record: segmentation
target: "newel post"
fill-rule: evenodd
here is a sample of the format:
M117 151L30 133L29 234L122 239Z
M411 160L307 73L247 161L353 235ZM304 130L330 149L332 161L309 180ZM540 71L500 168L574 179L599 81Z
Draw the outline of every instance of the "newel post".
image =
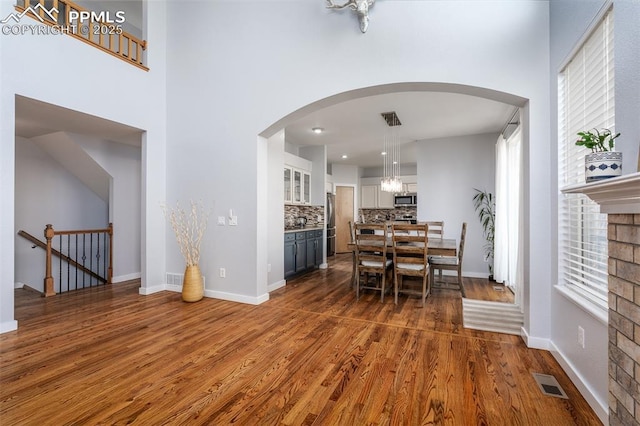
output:
M109 264L107 274L107 283L110 284L112 283L113 267L113 224L109 223L108 227L109 241Z
M52 262L52 240L55 234L54 230L51 224L47 224L44 232L44 236L46 240L46 268L44 282L44 296L46 297L55 295L54 285L51 268Z

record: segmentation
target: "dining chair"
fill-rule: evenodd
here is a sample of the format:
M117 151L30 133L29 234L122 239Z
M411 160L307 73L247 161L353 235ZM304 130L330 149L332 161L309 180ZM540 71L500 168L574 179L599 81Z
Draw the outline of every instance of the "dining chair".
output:
M351 285L352 289L356 282L356 252L355 247L352 251L352 273L350 283L350 287ZM355 227L353 221L348 221L350 236L350 244L355 244Z
M355 272L356 280L356 296L359 301L360 289L371 289L381 292L381 302L384 302L384 296L386 289L387 276L391 270L392 262L387 256L387 228L386 224L363 224L357 223L355 226L355 232L354 236L355 240L356 268ZM374 286L369 281L369 274L373 274L376 278ZM362 273L365 275L364 282L361 278Z
M427 221L425 222L421 222L419 223L424 223L428 225L429 230L428 237L430 238L443 239L444 233L444 221Z
M397 305L399 291L408 294L417 294L421 296L422 306L424 307L426 299L430 291L430 269L428 259L428 244L429 226L425 223L420 224L393 224L392 227L394 283L394 300ZM420 291L402 288L402 281L404 276L418 277L422 277L422 287Z
M444 236L444 221L428 221L424 222L429 226L429 232L428 237L431 239L438 239L442 240ZM443 257L439 255L429 255L429 260L430 262L438 258ZM442 270L439 270L439 279L442 280Z
M463 258L467 224L465 221L462 226L460 241L457 256L441 256L430 259L430 264L431 268L430 277L432 284L434 281L434 272L436 269L440 271L445 270L452 270L457 272L457 280L456 284L462 295L462 297L466 297L462 279L462 264Z

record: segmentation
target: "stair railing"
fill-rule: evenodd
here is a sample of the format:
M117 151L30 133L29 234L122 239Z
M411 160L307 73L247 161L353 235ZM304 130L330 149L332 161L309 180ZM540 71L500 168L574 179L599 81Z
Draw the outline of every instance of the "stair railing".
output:
M106 15L88 10L76 4L70 0L17 0L15 8L19 13L27 15L51 27L51 34L64 34L72 36L140 68L148 71L143 53L147 48L147 40L142 40L123 30L121 24L109 22L104 22L98 17ZM115 22L114 18L107 15L108 19Z
M54 279L52 275L52 255L55 254L59 260L59 276L60 292L65 291L63 285L64 266L62 262L66 262L67 291L71 290L72 267L75 274L75 289L79 288L80 279L82 279L82 288L84 288L88 277L89 281L88 286L93 286L95 278L96 285L103 284L111 284L113 272L113 226L110 222L107 228L101 229L56 231L51 224L46 225L44 232L46 243L46 260L44 284L44 296L51 296L56 294L55 290ZM54 248L54 240L58 236L57 245L58 249Z

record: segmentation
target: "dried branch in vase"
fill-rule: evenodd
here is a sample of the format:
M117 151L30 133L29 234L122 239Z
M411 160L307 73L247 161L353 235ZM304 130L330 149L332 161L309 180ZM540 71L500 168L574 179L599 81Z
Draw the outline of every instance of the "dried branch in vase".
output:
M187 213L177 202L175 208L169 208L165 205L162 206L163 212L165 216L169 221L175 234L180 251L184 258L187 266L196 265L199 263L200 255L200 244L208 223L208 219L212 209L206 210L201 202L196 202L190 200L191 210Z

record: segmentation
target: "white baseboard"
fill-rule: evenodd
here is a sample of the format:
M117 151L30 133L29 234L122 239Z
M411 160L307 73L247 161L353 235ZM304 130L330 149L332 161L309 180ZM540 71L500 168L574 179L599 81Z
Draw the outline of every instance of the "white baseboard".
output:
M284 279L277 282L268 285L267 290L269 292L276 290L285 286L286 284L286 279L285 281Z
M15 282L14 284L14 288L16 289L20 289L24 287L25 284L21 282Z
M549 350L556 360L590 406L604 425L608 425L608 421L609 411L608 402L600 400L593 391L591 387L585 382L579 372L575 369L573 365L558 348L551 341Z
M538 349L545 350L550 350L550 343L551 343L549 339L529 336L525 328L523 326L521 329L521 336L528 348Z
M319 269L328 269L328 263L323 263L319 265Z
M167 284L159 284L161 285L146 287L142 287L142 285L139 289L139 294L142 295L148 295L156 293L162 291L167 290L166 285Z
M0 323L0 334L9 332L14 331L18 329L18 323L15 319L10 321Z
M205 289L205 296L207 297L230 301L254 305L258 305L265 302L270 299L268 292L260 296L254 297L219 291Z
M142 273L138 272L137 273L133 273L124 275L116 276L112 277L112 283L118 283L132 280L139 279L141 278L141 274Z

